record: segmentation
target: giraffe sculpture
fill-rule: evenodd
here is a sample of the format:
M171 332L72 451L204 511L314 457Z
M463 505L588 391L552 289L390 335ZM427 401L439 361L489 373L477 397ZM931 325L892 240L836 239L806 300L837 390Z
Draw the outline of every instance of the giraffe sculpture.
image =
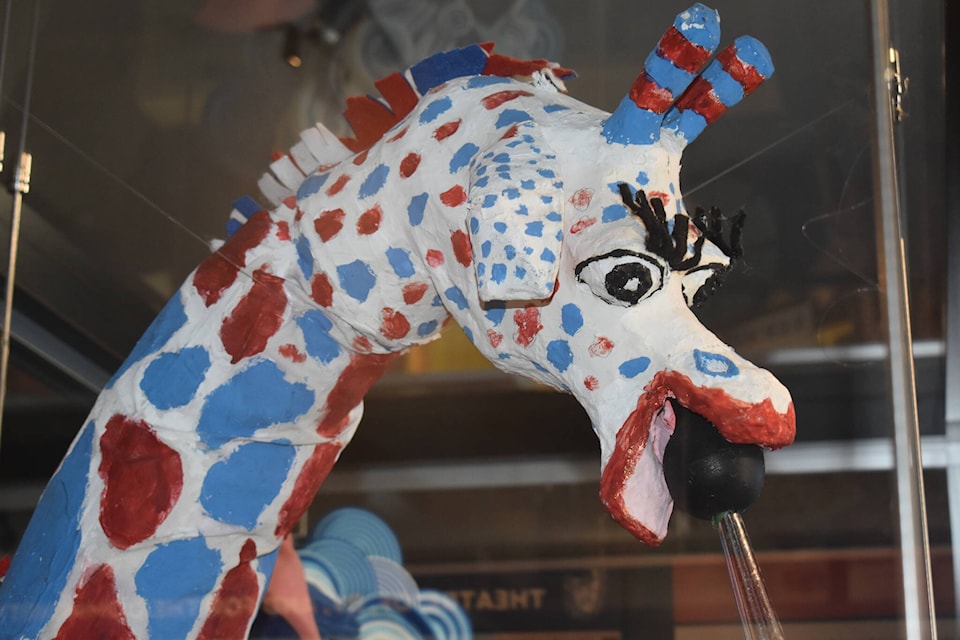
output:
M789 393L772 375L739 357L698 322L688 306L711 290L738 253L738 225L728 235L718 214L691 217L684 208L678 180L682 150L711 122L761 83L773 70L766 49L751 37L740 37L707 65L719 41L719 18L700 3L677 16L614 113L603 112L564 95L565 70L544 61L521 61L494 54L488 45L444 53L377 83L387 104L368 98L351 99L346 114L358 137L340 142L320 126L308 131L260 183L275 206L269 211L247 199L237 203L231 237L187 278L104 390L44 494L0 589L0 638L237 638L245 636L284 537L302 514L361 420L363 394L406 348L432 340L451 316L493 364L576 395L592 421L601 446L601 499L616 520L641 540L655 545L664 537L673 504L660 470L663 450L673 428L672 400L710 420L727 440L780 448L794 439L794 412Z

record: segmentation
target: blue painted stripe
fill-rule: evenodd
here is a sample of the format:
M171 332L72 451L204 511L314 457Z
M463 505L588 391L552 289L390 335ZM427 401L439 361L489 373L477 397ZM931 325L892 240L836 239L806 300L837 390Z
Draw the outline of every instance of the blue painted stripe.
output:
M705 48L712 52L720 41L720 20L718 12L700 3L696 3L688 9L678 14L673 24L676 29L690 42Z
M719 63L715 61L703 72L703 78L710 83L712 91L723 104L728 108L733 106L740 102L744 96L743 87L723 69Z
M645 62L644 68L647 74L661 87L667 90L676 98L690 85L695 75L677 67L670 61L652 53Z
M774 73L775 69L769 52L762 42L751 36L744 36L737 38L734 42L737 52L737 57L745 63L753 67L765 78L769 78Z
M463 48L436 54L412 66L409 71L418 92L422 95L428 91L454 78L472 76L481 74L486 64L488 57L486 52L479 45L472 45Z
M616 110L605 122L602 133L608 142L626 145L639 145L650 144L658 140L663 116L644 109L638 109L629 96L625 96Z
M248 194L239 198L232 203L234 209L235 209L245 217L249 218L258 212L265 209L264 207L251 197Z

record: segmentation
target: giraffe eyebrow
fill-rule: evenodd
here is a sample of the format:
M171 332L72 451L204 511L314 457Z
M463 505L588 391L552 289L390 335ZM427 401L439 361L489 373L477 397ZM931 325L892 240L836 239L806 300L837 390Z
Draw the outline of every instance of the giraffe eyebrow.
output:
M705 240L709 240L732 260L742 257L741 237L746 213L741 210L730 221L729 241L724 236L724 218L718 207L711 207L708 212L697 206L692 220L685 214L675 214L673 229L669 229L667 217L662 200L656 197L648 200L644 190L637 190L635 197L626 183L619 183L618 187L624 204L629 210L640 218L647 230L646 248L666 261L673 270L688 270L697 266L702 258L702 248ZM689 226L691 221L701 233L694 243L692 256L685 259L689 234Z

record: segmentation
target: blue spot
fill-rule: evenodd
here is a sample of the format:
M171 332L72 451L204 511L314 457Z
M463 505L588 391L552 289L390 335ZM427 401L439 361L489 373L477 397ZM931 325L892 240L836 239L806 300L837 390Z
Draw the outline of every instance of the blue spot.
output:
M505 152L501 152L492 158L491 161L494 163L503 164L508 163L512 160L510 154Z
M550 374L550 371L549 371L544 367L538 363L534 362L532 362L533 366L538 370L546 374Z
M520 184L522 189L527 190L533 190L536 185L535 181L531 179L532 180L521 180Z
M210 366L210 358L208 352L201 346L185 348L177 352L163 353L148 366L139 385L149 401L160 410L165 410L186 405L193 399Z
M389 174L390 170L387 165L381 164L372 170L363 182L359 191L359 197L363 199L375 194L383 187Z
M454 286L447 289L444 293L447 299L457 306L460 311L469 308L469 304L464 294L460 288L456 286Z
M337 272L340 285L343 290L351 297L361 302L365 301L376 283L376 277L369 265L358 259L351 263L337 267Z
M497 76L474 76L467 82L466 87L469 89L480 88L498 84L507 84L511 83L511 79L509 78Z
M302 200L320 191L330 176L330 172L325 172L318 174L312 174L301 183L297 193L297 199Z
M474 156L479 152L479 147L472 143L466 143L456 152L450 161L450 173L453 174L469 164Z
M159 546L151 552L135 575L136 592L146 600L148 619L148 635L153 638L185 638L199 617L202 599L213 590L222 567L222 561L218 552L208 547L204 539L199 537L183 540L178 540Z
M252 442L242 445L226 459L213 465L204 479L199 501L210 516L221 522L237 525L252 530L256 525L264 509L276 499L289 472L296 454L296 449L287 439L273 442Z
M561 314L561 325L566 334L571 336L575 335L584 324L582 313L580 309L576 304L568 303L562 307Z
M502 283L506 279L507 273L507 268L505 264L501 263L493 263L491 270L491 280L497 283Z
M514 246L509 244L504 246L504 254L507 259L511 261L515 259L516 254L516 250Z
M553 197L551 196L543 195L545 196L541 196L541 201L545 204L549 204L553 201Z
M475 234L479 232L479 228L480 224L478 218L474 216L470 219L469 223L470 227L470 231Z
M485 311L485 317L492 323L496 326L502 322L506 312L506 308L501 306L502 307L494 307L490 308Z
M495 168L498 173L499 171L501 176L509 177L509 172L512 166L504 164Z
M489 176L483 176L474 182L473 186L478 188L482 188L486 187L489 182Z
M407 278L415 275L415 268L411 260L409 252L401 248L391 247L385 252L388 260L395 274L402 278Z
M555 173L552 169L540 168L537 173L541 176L548 179L555 177Z
M492 242L486 239L481 245L481 257L486 258L490 255L492 248Z
M451 97L447 96L442 98L435 100L425 107L419 116L419 120L421 124L429 123L437 119L442 114L452 107Z
M80 519L88 478L94 435L94 425L91 421L78 435L72 447L44 491L25 532L0 590L0 626L9 631L17 630L16 637L37 638L41 628L53 613L74 563L80 543Z
M432 301L431 302L431 307L442 307L443 305L442 301L439 295L435 295Z
M568 107L563 105L555 104L550 105L543 106L544 112L551 113L570 109Z
M462 327L463 332L468 339L471 343L475 344L474 336L473 335L472 331L469 327L463 326L465 327Z
M498 359L504 360L512 358L510 357L512 356L508 353L498 353Z
M422 222L428 197L428 193L423 193L412 197L407 212L409 221L411 226L417 226Z
M417 329L417 333L419 337L425 337L435 332L438 326L438 321L428 321L430 322L425 322L419 325Z
M314 268L313 258L309 242L305 236L299 236L295 244L298 256L298 265L305 278L308 280L312 279Z
M341 345L328 333L333 325L329 318L321 311L314 309L306 312L295 320L303 335L305 348L308 354L325 364L329 364L341 354Z
M482 203L482 208L489 208L494 206L497 202L498 196L494 194L489 194L485 196L485 197Z
M131 367L148 355L157 351L186 323L187 317L178 291L154 320L137 343L123 364L105 386L107 390Z
M493 226L495 230L499 233L504 233L507 229L507 224L501 221L496 221Z
M485 275L486 271L486 264L483 262L478 262L476 266L476 271L477 275L481 277Z
M563 221L561 214L555 211L552 211L545 216L548 221L557 222Z
M694 357L697 370L709 376L728 378L739 375L739 369L733 361L723 355L704 352L694 348Z
M556 258L555 254L548 248L544 248L539 258L544 262L551 263L555 262Z
M644 171L640 171L636 178L637 183L642 186L646 185L650 182L647 173Z
M620 374L628 378L632 378L644 372L649 367L651 360L647 357L640 357L626 361L620 364L619 369Z
M201 442L214 449L230 439L249 437L260 429L275 424L290 423L310 409L315 400L314 393L305 384L287 382L277 365L269 361L260 361L234 376L210 394L203 407L196 430Z
M543 229L543 221L535 221L526 224L525 231L526 235L537 237L542 237Z
M496 123L496 128L502 128L511 125L532 120L531 115L525 111L513 109L505 109L500 115Z
M675 187L674 183L671 182L668 186L668 188L671 193L671 194L675 194Z
M233 202L233 207L246 219L248 219L260 211L265 209L258 202L248 195L246 195L239 198Z
M546 349L547 357L550 362L559 372L563 372L569 367L573 360L573 353L567 341L563 340L553 340L548 344Z
M516 214L519 215L527 216L529 215L529 211L526 205L522 204L520 204L516 210Z
M516 279L521 280L525 278L527 273L526 269L520 266L516 266L514 273Z
M502 192L507 198L512 200L520 197L520 193L518 189L512 187L506 189Z
M601 218L603 223L619 220L625 218L627 214L626 208L621 204L614 204L606 206L602 211L602 216Z

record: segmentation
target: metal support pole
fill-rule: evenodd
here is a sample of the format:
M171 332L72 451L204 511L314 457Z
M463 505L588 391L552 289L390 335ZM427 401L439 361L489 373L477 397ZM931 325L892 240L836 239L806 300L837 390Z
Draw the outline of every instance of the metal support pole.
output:
M889 353L890 385L894 431L896 484L897 488L901 560L903 584L905 637L909 640L936 639L935 617L920 446L905 256L901 229L894 126L895 52L891 47L889 31L889 9L887 0L871 0L876 151L874 155L875 191L880 225L879 254Z

